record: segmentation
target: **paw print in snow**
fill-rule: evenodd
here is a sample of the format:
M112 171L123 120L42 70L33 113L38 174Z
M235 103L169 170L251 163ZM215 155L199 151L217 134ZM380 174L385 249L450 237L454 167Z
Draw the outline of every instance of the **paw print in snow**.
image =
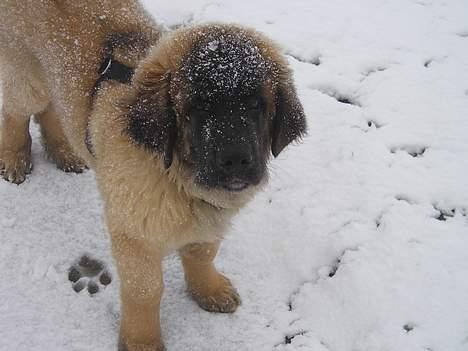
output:
M100 291L100 286L106 286L110 284L112 280L111 276L103 262L92 258L84 254L80 259L71 266L68 274L68 278L72 284L73 291L79 292L86 288L91 295L95 294Z

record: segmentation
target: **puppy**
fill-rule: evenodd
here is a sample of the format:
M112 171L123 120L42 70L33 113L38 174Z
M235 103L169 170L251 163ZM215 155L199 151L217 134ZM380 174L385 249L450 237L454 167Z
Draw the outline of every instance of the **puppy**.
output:
M2 68L3 100L0 151L0 167L3 178L19 185L32 167L30 153L29 118L34 114L40 125L44 145L50 158L63 170L79 172L87 165L95 171L99 188L105 203L105 215L121 285L121 320L119 350L134 351L164 350L159 319L159 306L163 288L161 260L169 251L178 250L183 264L188 290L195 301L205 310L216 312L234 312L240 303L239 296L229 280L215 269L213 262L226 227L233 215L259 191L268 179L267 164L272 155L276 157L285 147L305 134L306 124L304 113L296 94L290 71L278 48L267 38L256 31L232 25L212 24L189 27L166 33L152 21L136 1L91 0L78 2L45 0L39 2L4 0L0 5L0 59Z

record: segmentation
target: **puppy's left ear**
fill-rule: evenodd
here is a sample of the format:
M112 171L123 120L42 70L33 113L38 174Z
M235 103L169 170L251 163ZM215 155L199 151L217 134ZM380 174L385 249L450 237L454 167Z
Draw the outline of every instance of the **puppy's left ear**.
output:
M147 77L145 81L137 83L138 90L133 100L129 104L127 117L128 123L127 131L131 138L138 144L143 146L150 151L155 151L159 153L163 156L164 165L166 169L172 165L174 149L176 144L177 134L176 115L171 101L169 92L170 82L170 73L163 76Z
M302 105L297 96L290 72L291 71L287 70L284 78L278 85L276 96L276 111L273 119L272 132L272 143L271 148L273 156L277 157L286 146L292 142L299 139L306 134L307 129L305 116Z

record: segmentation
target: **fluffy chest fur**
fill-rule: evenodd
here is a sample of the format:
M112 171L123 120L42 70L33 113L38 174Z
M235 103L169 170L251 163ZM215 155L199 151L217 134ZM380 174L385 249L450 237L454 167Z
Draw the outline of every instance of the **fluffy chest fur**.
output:
M131 89L127 86L113 82L106 85L99 93L90 123L90 129L96 153L94 168L101 193L105 201L107 222L110 232L123 232L147 243L151 243L156 249L165 253L191 242L212 242L222 238L224 227L238 210L238 204L232 208L222 208L202 199L203 194L193 195L193 187L188 177L184 179L184 173L177 164L177 159L170 169L165 169L162 162L156 155L133 143L123 131L124 126L120 122L121 108L114 102L125 98Z

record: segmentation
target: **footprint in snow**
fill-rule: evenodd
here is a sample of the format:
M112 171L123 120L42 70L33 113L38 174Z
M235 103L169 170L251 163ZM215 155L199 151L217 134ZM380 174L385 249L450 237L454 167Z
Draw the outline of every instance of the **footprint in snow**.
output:
M79 292L86 288L91 295L96 294L101 288L111 284L112 278L110 273L103 262L92 258L87 255L83 255L80 259L71 265L68 274L68 278L72 285L73 291Z
M291 52L286 52L285 54L290 57L299 62L313 65L318 66L322 64L321 60L319 55L312 57L306 58L300 55L297 55Z
M428 146L418 145L401 145L403 146L398 146L390 148L390 152L394 154L400 151L403 151L415 158L423 157L428 148Z
M361 107L361 103L358 100L358 99L350 95L342 93L335 89L330 87L320 88L321 87L317 88L312 88L317 90L321 93L330 97L334 99L339 103L343 104L352 105L357 107Z
M362 82L367 79L371 76L377 73L382 72L388 69L388 67L386 66L380 65L382 66L376 66L368 69L361 73L362 75L362 77L360 81Z

